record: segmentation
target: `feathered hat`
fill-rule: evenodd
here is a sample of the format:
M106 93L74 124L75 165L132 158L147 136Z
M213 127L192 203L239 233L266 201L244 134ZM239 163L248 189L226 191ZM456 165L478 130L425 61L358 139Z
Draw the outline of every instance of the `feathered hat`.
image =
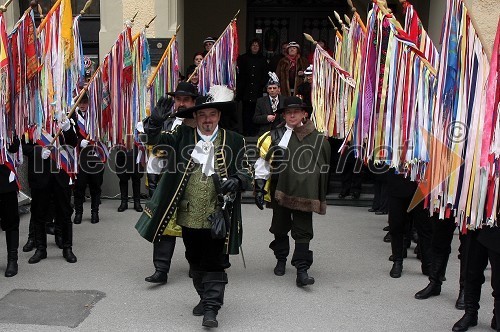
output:
M269 77L270 77L266 85L266 87L271 85L275 85L280 86L279 78L277 77L276 73L272 72L268 72Z
M193 113L199 110L205 109L214 108L222 112L236 111L236 103L233 101L234 97L234 92L226 86L222 85L213 85L210 89L207 95L205 96L198 97L195 102L195 106L184 110L182 110L176 113L176 116L182 118L193 118Z

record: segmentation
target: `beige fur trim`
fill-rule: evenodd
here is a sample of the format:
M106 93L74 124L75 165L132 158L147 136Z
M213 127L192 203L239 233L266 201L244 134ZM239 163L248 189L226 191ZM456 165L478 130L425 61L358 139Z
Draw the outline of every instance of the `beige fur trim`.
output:
M307 212L315 212L321 215L326 214L326 202L322 201L298 197L290 196L281 191L276 190L275 194L275 198L278 204L284 207L291 209Z

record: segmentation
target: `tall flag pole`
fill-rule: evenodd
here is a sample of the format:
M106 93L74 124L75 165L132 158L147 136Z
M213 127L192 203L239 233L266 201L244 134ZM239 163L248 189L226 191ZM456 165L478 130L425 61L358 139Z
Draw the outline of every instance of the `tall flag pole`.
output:
M238 55L238 41L237 20L240 10L236 14L224 31L219 37L210 50L205 56L201 63L197 66L194 72L188 79L189 82L197 72L199 76L199 94L206 95L212 85L225 85L232 90L236 90L236 62Z

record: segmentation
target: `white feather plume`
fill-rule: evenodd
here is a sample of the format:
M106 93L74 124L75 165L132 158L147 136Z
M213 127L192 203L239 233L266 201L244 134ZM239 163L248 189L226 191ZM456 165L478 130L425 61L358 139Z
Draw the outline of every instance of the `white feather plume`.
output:
M279 80L276 74L277 73L272 72L268 72L268 74L272 81L279 83Z
M228 88L227 86L223 85L212 85L208 93L208 97L207 102L228 102L233 100L234 98L234 91Z

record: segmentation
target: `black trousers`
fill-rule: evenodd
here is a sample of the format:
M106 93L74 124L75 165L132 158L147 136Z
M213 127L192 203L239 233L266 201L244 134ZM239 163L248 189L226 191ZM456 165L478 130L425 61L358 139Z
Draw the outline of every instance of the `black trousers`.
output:
M14 192L0 193L0 222L2 230L6 232L14 231L18 231L19 229L20 218L19 217L18 205L17 192L13 191Z
M413 224L416 228L419 235L428 238L431 236L431 232L428 211L423 208L423 203L421 203L408 213L407 210L412 200L412 196L402 197L389 196L389 208L388 213L391 238L391 245L394 261L403 261L403 250L405 250L404 242L404 238Z
M32 203L31 212L34 216L35 226L35 241L37 249L46 249L47 245L47 238L45 229L47 210L51 203L51 199L53 199L55 207L54 212L56 225L60 226L63 243L63 248L68 248L72 247L72 224L71 217L73 210L70 205L71 195L71 191L70 187L63 187L54 179L52 179L44 189L34 188L31 189L32 197Z
M87 185L89 186L90 194L93 197L100 197L102 191L101 188L103 180L104 169L96 173L88 173L80 169L77 177L74 192L75 198L77 196L83 200L83 199Z
M313 237L312 212L306 212L290 209L280 206L275 202L273 202L273 214L271 226L269 231L277 237L285 237L291 230L291 235L296 243L309 243Z
M211 229L195 229L186 227L182 227L183 241L186 249L185 256L188 261L192 271L209 272L223 272L225 268L229 267L228 255L224 254L225 239L213 239L211 236Z
M485 280L484 272L487 266L489 261L491 265L491 283L493 290L492 296L494 297L494 308L496 314L497 324L500 323L500 254L491 250L484 246L477 240L478 232L473 231L468 234L467 266L464 292L466 308L466 312L475 312L480 308L479 304L481 293L481 288Z

